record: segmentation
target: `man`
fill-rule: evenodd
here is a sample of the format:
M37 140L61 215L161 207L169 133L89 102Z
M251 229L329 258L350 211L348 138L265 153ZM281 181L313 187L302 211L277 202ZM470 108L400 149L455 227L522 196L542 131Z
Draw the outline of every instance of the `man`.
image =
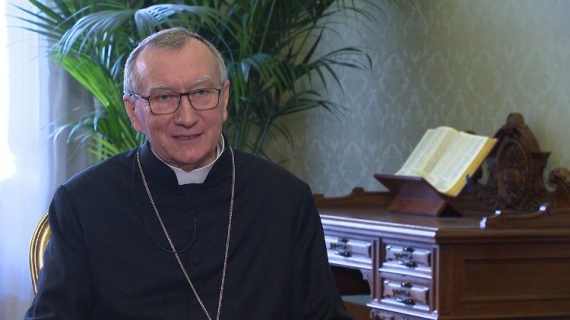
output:
M147 38L134 49L126 63L123 99L134 129L147 135L147 143L129 152L113 157L78 174L57 189L49 210L49 220L52 233L38 282L38 293L25 318L98 319L343 319L348 317L334 283L327 259L322 228L310 189L307 185L277 165L230 148L222 133L222 125L226 118L230 86L222 58L213 46L198 35L181 28L163 30Z

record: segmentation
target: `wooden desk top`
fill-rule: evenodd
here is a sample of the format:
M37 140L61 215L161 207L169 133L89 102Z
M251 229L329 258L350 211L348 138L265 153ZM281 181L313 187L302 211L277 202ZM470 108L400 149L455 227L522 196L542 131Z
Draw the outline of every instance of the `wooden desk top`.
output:
M484 210L473 208L467 208L462 217L434 217L388 212L386 203L390 201L392 195L384 192L365 192L357 188L350 196L339 198L317 198L317 206L324 226L326 230L343 229L356 229L359 233L373 235L378 232L389 233L407 234L411 237L421 237L423 242L427 238L431 238L433 242L440 243L452 242L458 239L462 241L481 239L497 238L506 243L510 239L518 242L526 238L533 238L532 242L541 239L548 241L556 240L565 241L570 240L570 228L564 226L544 228L540 227L485 228L480 222L486 218L492 217L496 214L490 209ZM570 215L565 212L559 215Z

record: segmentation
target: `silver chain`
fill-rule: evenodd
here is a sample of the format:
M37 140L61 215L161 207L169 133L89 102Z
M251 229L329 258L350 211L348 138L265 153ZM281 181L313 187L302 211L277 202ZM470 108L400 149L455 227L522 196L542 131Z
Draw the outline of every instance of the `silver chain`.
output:
M178 254L163 222L152 196L143 171L139 155L140 151L137 151L136 156L138 165L144 185L150 201L159 221L165 235L180 267L194 294L198 302L207 316L208 320L212 320L212 319L193 284ZM231 154L232 166L232 176L231 195L228 226L223 267L219 299L217 310L216 320L220 319L221 308L226 275L229 249L234 200L235 190L235 163L233 149L230 146L229 150Z

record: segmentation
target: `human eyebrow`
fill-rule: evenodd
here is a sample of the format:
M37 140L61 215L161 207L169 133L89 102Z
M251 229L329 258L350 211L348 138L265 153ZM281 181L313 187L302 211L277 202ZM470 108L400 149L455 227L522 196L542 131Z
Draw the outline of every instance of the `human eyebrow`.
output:
M216 86L214 80L213 82L210 76L204 76L190 83L189 87L189 91L193 91L199 89L203 86L210 86L214 87ZM150 88L150 95L162 92L178 92L175 90L170 86L165 84L160 83L158 84L152 85Z
M195 90L195 88L200 86L204 84L211 84L213 83L210 77L209 76L205 76L205 77L200 78L195 81L191 84L190 88L192 88L192 90Z
M158 84L156 85L152 85L150 89L150 93L152 94L156 92L167 91L174 92L172 88L170 86L162 84Z

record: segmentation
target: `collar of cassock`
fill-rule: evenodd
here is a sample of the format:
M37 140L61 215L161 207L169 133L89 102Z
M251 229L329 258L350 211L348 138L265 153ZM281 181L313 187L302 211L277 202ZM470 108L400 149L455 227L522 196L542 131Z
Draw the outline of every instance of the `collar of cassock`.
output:
M186 171L180 168L170 165L165 162L153 152L155 156L172 169L176 175L179 185L192 184L200 184L204 182L214 163L218 160L222 153L224 149L224 140L222 135L218 141L217 148L217 157L209 164L203 167L195 169L190 171Z
M172 186L176 185L199 184L205 183L223 178L221 172L214 172L216 167L222 166L221 163L225 163L227 159L225 144L225 138L222 134L217 146L217 158L207 165L207 166L190 171L185 171L179 168L168 165L157 156L152 150L148 141L141 147L141 160L145 168L158 177L165 183Z

